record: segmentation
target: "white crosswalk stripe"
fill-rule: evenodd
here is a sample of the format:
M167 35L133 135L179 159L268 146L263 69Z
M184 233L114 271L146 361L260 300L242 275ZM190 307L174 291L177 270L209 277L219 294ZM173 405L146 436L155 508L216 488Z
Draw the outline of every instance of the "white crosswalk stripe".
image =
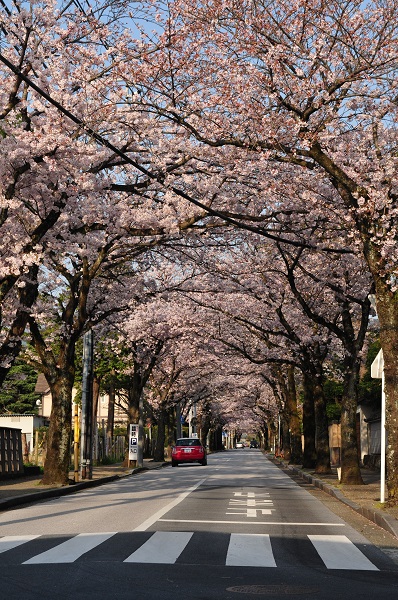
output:
M157 532L136 551L127 558L123 562L148 563L174 564L192 537L193 532Z
M9 550L17 547L39 537L39 535L28 535L26 536L6 536L0 539L0 553L5 552Z
M155 564L195 564L191 560L197 560L198 554L197 548L203 543L203 538L194 538L204 534L199 532L173 532L160 531L149 534L130 532L130 555L127 547L118 545L117 532L97 533L81 533L57 544L55 539L37 535L15 536L5 536L0 539L0 567L7 562L7 553L11 554L10 561L18 561L17 557L21 555L20 564L30 565L39 564L71 563L83 558L83 556L92 551L84 560L97 560L99 555L104 560L115 560L119 560L128 563ZM200 552L201 564L210 564L218 554L218 564L223 564L228 567L251 567L266 568L290 565L290 561L295 561L294 566L302 563L305 552L296 551L293 557L289 554L289 564L285 565L283 557L277 555L283 550L280 537L274 549L270 534L215 534L205 539L215 541L220 540L220 545L215 544L216 552L210 553L213 558L208 558L205 550ZM306 540L301 538L296 539L297 544L311 544L318 555L317 569L323 563L327 569L378 571L378 567L366 557L360 549L344 535L308 535ZM282 541L290 547L292 539L287 537ZM35 554L38 545L43 550L43 543L46 550ZM117 549L116 559L111 553ZM110 540L106 546L101 545ZM313 561L317 558L314 552ZM55 544L49 549L51 543Z
M87 552L116 534L116 532L108 533L80 534L66 541L61 544L26 561L22 564L65 563L70 563L75 561Z
M273 554L269 534L231 534L226 560L226 566L245 566L268 567L276 567L276 563Z
M310 535L308 536L327 568L331 569L358 570L378 570L376 566L368 560L362 552L344 535L336 535L332 537L324 535Z

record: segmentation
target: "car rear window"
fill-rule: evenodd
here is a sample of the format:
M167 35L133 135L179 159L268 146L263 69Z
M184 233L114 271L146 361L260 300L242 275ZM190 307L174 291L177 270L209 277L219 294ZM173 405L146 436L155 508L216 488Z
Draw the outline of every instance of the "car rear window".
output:
M201 444L200 440L196 438L192 439L188 438L183 438L185 439L178 439L176 442L176 446L201 446Z

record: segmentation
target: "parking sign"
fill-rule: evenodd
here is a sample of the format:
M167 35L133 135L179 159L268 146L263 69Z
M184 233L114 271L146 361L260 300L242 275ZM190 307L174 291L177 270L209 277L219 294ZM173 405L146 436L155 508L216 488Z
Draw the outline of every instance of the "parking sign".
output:
M129 460L137 460L138 450L138 424L130 424L129 447Z

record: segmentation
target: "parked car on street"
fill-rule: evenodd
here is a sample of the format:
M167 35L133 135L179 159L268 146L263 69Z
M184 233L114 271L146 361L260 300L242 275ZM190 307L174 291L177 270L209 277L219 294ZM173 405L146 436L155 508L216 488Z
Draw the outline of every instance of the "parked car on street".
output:
M205 449L198 438L178 438L172 450L172 467L175 467L182 463L187 463L198 462L203 466L207 465L207 457Z
M236 448L244 448L244 443L242 442L237 442L236 444Z

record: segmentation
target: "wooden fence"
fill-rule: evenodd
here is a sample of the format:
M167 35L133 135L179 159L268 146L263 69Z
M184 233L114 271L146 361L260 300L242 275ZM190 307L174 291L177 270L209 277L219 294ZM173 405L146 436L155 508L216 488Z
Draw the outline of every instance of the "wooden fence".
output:
M7 427L0 427L0 480L15 475L23 474L24 470L22 448L21 430Z

